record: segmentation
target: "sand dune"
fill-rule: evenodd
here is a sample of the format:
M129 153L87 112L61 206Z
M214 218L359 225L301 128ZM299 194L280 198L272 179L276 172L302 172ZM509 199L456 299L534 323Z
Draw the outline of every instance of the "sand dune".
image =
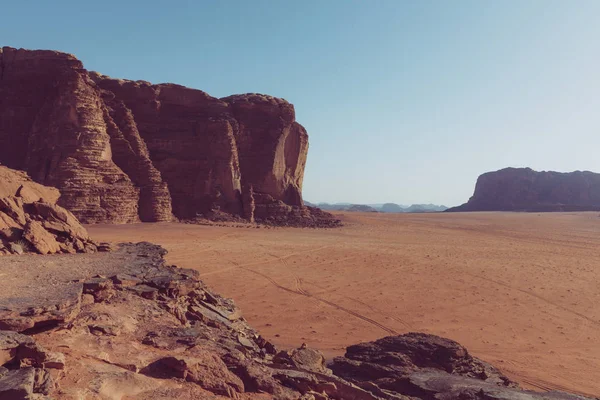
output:
M392 334L419 331L438 334L458 341L479 357L492 363L526 387L538 389L558 389L600 396L600 302L598 252L600 245L600 219L597 213L518 214L512 213L416 214L340 213L346 224L344 228L331 230L212 227L181 224L96 225L87 227L94 238L104 241L149 241L161 244L169 250L169 261L179 266L198 269L208 284L223 295L234 298L251 324L280 346L292 347L304 342L323 351L329 356L340 354L347 345Z

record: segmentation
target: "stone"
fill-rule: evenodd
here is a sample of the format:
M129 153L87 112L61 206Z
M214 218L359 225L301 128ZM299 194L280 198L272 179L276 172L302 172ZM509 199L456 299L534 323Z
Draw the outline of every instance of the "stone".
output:
M57 189L39 184L35 182L23 171L16 171L7 167L6 165L0 165L0 198L7 198L16 197L25 204L32 203L38 201L42 198L51 203L56 203L60 195ZM0 146L0 152L10 152L12 148Z
M458 376L487 385L492 385L498 389L505 388L518 388L517 384L505 376L497 369L481 360L471 356L465 348L452 340L432 335L420 333L409 333L404 335L386 337L375 341L349 346L346 350L345 356L335 358L329 366L335 375L369 391L375 394L385 391L391 391L401 395L410 395L414 393L413 387L409 382L411 377L415 372L435 370L441 376Z
M600 211L600 174L587 171L578 171L567 173L548 171L537 172L529 168L506 168L500 170L483 174L478 177L474 193L466 204L446 210L451 212L456 211L527 211L532 212L555 211Z
M196 217L220 220L235 220L243 218L276 224L307 225L321 224L330 225L331 215L304 206L301 193L308 146L308 133L296 120L294 106L285 100L262 94L241 94L218 99L202 91L173 84L151 84L147 82L115 79L85 70L81 62L72 55L55 51L16 49L4 46L1 51L3 78L0 82L0 162L11 168L26 171L37 182L58 188L62 194L57 203L72 212L83 223L119 223L169 221L174 217L193 221ZM29 185L17 190L25 203L44 201L55 204L57 198L51 198Z
M8 400L29 400L34 393L34 385L36 381L36 375L35 368L28 368L24 369L10 370L0 377L0 398Z
M53 235L48 232L38 221L29 221L25 227L23 236L35 249L35 250L41 254L53 254L59 252L61 249L59 244Z
M4 331L0 330L0 366L4 365L11 361L16 357L17 353L17 349L21 346L33 343L33 339L28 336L12 331Z
M156 299L158 296L159 290L153 287L147 286L149 285L140 284L138 285L127 288L142 297L148 299Z
M284 365L291 366L300 369L327 374L331 372L325 366L325 359L322 353L317 350L309 348L304 345L299 348L288 351L280 351L274 358L274 362Z
M24 253L24 250L22 245L17 243L10 243L9 245L10 251L14 254L20 255Z
M14 219L4 212L0 211L0 230L5 231L6 231L17 228L22 228L22 225L18 224Z
M140 371L141 373L155 377L171 377L181 379L198 384L205 389L217 394L234 397L234 393L240 393L244 392L244 384L240 378L228 370L227 366L223 362L216 354L208 352L203 352L194 355L194 358L188 357L167 357L159 359Z
M129 287L137 285L142 283L141 279L134 276L123 274L119 274L110 278L113 282L116 285L120 285L123 287Z
M0 199L0 208L5 214L9 216L18 224L22 226L26 224L26 220L25 213L23 209L23 201L21 198L13 196L8 196Z
M43 220L43 224L46 229L54 231L60 234L84 241L89 240L89 236L86 230L79 222L71 212L57 205L43 202L36 202L31 204L31 210L30 214L38 216Z
M97 247L97 251L102 252L107 252L114 251L115 249L113 245L109 243L103 242L101 243L99 243Z

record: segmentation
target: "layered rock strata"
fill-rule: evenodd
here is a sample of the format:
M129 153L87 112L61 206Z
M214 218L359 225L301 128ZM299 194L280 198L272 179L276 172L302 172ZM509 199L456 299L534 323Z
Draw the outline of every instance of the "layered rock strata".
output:
M291 221L313 213L303 205L301 190L308 148L308 134L296 120L294 106L283 99L257 94L234 95L219 100L204 92L178 85L119 80L85 70L81 62L71 55L54 51L30 51L5 47L0 50L0 162L12 168L27 171L35 181L58 188L62 194L59 204L72 212L84 223L111 222L164 221L172 218L191 219L200 216L211 218L224 213L249 220L276 222L288 217Z

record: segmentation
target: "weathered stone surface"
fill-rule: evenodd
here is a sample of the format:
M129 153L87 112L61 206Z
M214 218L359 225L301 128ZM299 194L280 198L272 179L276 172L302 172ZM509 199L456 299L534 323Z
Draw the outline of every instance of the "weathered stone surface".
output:
M174 214L178 218L191 219L202 216L213 220L232 216L253 221L255 205L258 220L299 225L331 224L322 212L318 218L311 218L314 211L303 206L301 191L308 146L308 136L304 128L296 122L293 105L282 99L256 94L236 95L218 99L198 90L172 84L153 85L147 82L118 80L86 71L80 61L71 55L53 51L30 51L5 47L0 54L3 67L3 78L0 83L0 161L10 167L27 171L37 182L57 187L62 193L59 204L70 210L84 223L107 222L166 221Z
M25 213L23 209L23 199L19 197L11 196L0 198L0 210L13 219L17 223L20 225L25 225L26 223Z
M473 196L463 205L449 209L448 211L528 211L532 212L551 211L600 211L600 174L587 171L578 171L567 173L548 171L537 172L529 168L506 168L498 171L485 173L478 177Z
M522 390L494 367L470 355L464 347L451 340L432 335L417 333L411 333L404 335L386 337L373 342L364 343L348 347L345 356L335 358L329 366L336 375L383 399L396 399L405 396L427 400L490 399L520 399L524 400L545 399L584 399L579 396L560 392L540 393Z
M30 221L25 227L23 237L30 242L33 247L41 254L53 254L58 252L61 250L59 245L54 236L47 231L38 221Z
M6 196L0 198L0 254L21 254L25 252L37 252L41 254L53 254L58 252L71 253L87 251L94 251L95 245L90 240L87 232L72 213L57 205L58 192L53 188L45 187L31 181L24 173L0 166L0 192Z
M10 331L0 331L0 399L22 399L27 400L44 399L43 395L47 395L55 387L51 376L46 368L63 369L65 361L63 354L50 352L35 342L31 337Z
M19 198L25 203L31 203L43 200L48 203L55 204L60 196L59 191L53 187L44 186L33 181L25 172L12 169L0 165L0 198ZM10 150L10 148L6 149L0 145L0 152ZM4 122L0 117L0 127Z
M357 373L359 377L363 370L368 373L374 373L383 379L400 377L423 368L433 368L451 373L479 379L505 386L510 386L514 385L511 381L492 366L471 356L465 348L454 341L433 335L418 333L410 333L404 335L386 337L373 342L364 343L348 347L345 356L336 358L331 366L334 373L340 376L350 378ZM368 379L372 380L373 376Z
M274 362L286 366L291 366L295 368L322 373L328 373L332 372L328 370L325 365L325 359L322 353L317 350L309 348L304 345L299 348L288 351L280 351L274 358Z
M35 373L35 368L27 368L25 369L11 370L6 372L4 375L0 376L0 398L14 400L29 400L34 393Z
M196 353L194 357L168 357L162 358L154 362L140 372L147 375L160 378L177 378L198 384L205 389L214 393L224 395L231 397L235 397L235 393L240 393L244 392L244 385L240 378L228 370L224 362L215 354L211 352Z

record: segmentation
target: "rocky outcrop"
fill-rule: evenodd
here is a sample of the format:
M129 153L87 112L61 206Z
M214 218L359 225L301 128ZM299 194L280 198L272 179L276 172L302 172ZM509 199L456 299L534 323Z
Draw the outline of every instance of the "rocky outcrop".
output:
M26 252L34 252L43 254L88 252L97 250L96 244L90 240L86 230L70 212L56 204L59 194L56 189L40 185L34 182L24 173L0 166L0 255L9 254L22 254Z
M548 171L537 172L529 168L506 168L498 171L485 173L478 178L473 196L463 205L449 209L448 211L529 211L533 212L548 211L600 211L600 174L587 171L578 171L567 173Z
M0 52L1 67L0 92L0 161L10 167L27 171L35 181L56 187L61 191L60 205L70 210L84 223L107 222L166 221L173 216L183 219L219 216L223 213L257 221L278 221L288 215L292 218L312 214L304 206L301 193L308 146L308 136L304 128L296 122L293 105L282 99L256 94L237 95L219 99L200 91L178 85L119 80L86 71L81 62L71 55L53 51L31 51L4 47Z
M0 282L0 398L28 399L125 398L133 400L151 399L202 399L233 398L240 399L363 400L418 399L429 400L496 399L535 400L539 399L580 400L585 398L564 393L540 393L524 391L490 365L469 355L466 349L455 342L435 336L415 333L390 337L349 347L345 356L336 358L329 366L321 353L304 345L288 351L280 351L249 325L233 302L214 293L199 280L198 272L165 265L163 248L147 243L129 243L110 253L55 256L58 260L40 267L31 256L9 257L2 267L3 278Z
M65 361L63 354L48 351L37 343L31 337L11 331L0 331L0 368L0 398L5 399L42 400L51 398L45 396L55 389L54 382L50 370L63 370Z
M465 348L454 341L433 335L418 333L411 333L404 335L386 337L373 342L364 343L348 347L345 356L335 358L330 366L334 374L358 386L382 399L406 399L407 397L428 400L473 399L519 399L524 400L549 399L580 400L584 397L560 392L539 393L523 390L494 367L483 361L471 356Z

